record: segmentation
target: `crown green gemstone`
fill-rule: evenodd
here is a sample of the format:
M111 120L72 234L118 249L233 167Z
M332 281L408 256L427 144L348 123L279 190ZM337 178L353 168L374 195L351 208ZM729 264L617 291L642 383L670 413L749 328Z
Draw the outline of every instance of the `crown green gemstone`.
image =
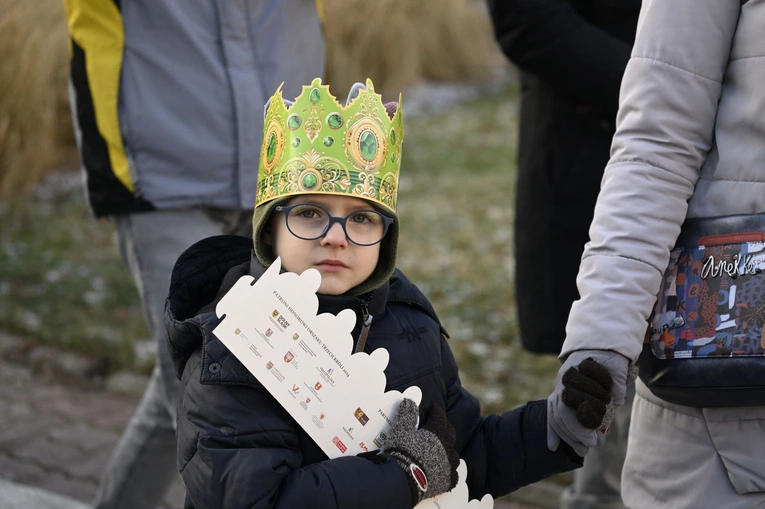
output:
M323 144L327 147L331 147L334 143L334 139L330 136L328 136L323 139Z
M309 98L312 103L315 103L319 101L321 97L320 90L319 92L318 88L313 88L310 93Z
M302 179L303 187L307 189L310 189L314 188L318 184L318 180L315 174L310 173L305 175L304 175Z
M291 115L290 115L287 122L288 126L291 130L295 130L300 126L302 122L299 116L295 114Z
M394 163L395 163L396 159L396 157L395 153L392 153L391 156L391 162Z
M300 138L297 138L297 137L292 140L291 145L296 148L297 147L299 146L301 142Z
M269 137L267 145L267 159L269 163L273 161L275 155L277 142L275 133L272 132Z
M396 143L396 139L395 130L393 129L391 129L390 134L390 142L391 144L395 144Z
M341 116L337 113L331 113L327 118L327 123L331 129L336 129L340 128L343 124L343 120Z
M362 133L359 139L359 148L360 148L362 157L368 161L373 161L378 149L377 141L373 133L367 130Z

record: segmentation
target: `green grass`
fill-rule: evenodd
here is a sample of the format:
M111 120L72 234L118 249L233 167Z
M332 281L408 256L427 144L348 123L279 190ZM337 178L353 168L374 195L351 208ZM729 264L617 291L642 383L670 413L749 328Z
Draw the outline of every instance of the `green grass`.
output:
M450 109L447 113L406 119L399 211L402 227L399 267L429 296L451 337L450 343L459 362L464 385L482 400L484 412L500 411L532 399L543 398L552 390L558 363L554 358L530 355L520 348L515 312L513 238L518 92L512 85L502 93ZM37 194L14 198L0 204L0 329L43 343L100 357L111 370L149 368L135 353L135 346L149 338L135 288L119 259L112 223L91 218L79 189L43 199Z
M146 340L149 336L135 289L130 278L121 264L116 246L113 226L104 220L95 220L90 216L81 191L63 193L53 198L42 199L33 195L13 198L0 205L0 293L0 329L20 335L33 341L95 356L105 361L108 370L124 368L145 370L147 366L137 364L133 346L135 339Z

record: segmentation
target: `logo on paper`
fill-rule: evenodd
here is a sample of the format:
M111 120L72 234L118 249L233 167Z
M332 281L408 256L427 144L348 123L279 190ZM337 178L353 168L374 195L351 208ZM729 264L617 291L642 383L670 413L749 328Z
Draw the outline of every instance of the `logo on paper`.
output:
M357 408L354 412L354 417L360 422L362 426L365 426L366 424L369 420L369 418L361 408Z
M285 329L289 327L290 325L290 323L283 317L285 316L279 316L277 319L278 324Z
M307 407L310 402L311 402L311 398L309 397L304 400L300 402L300 406L305 410L307 410Z
M292 338L294 340L298 340L299 338L299 334L297 333L295 333Z
M318 391L322 388L322 386L321 382L317 381L314 386L315 390Z
M332 441L342 453L346 452L347 448L340 439L336 436L334 437L333 437Z
M271 337L273 333L273 332L271 328L268 328L265 332L265 336L267 337Z
M275 308L271 315L274 318L278 317L280 313L278 313L280 312L276 309Z
M269 361L268 361L266 365L266 367L269 371L270 370L272 369L274 365L273 362Z
M236 330L235 328L235 334L238 335L242 332L241 331L238 327Z
M387 434L383 431L381 431L373 440L374 444L379 448L382 448L387 438Z
M291 362L294 358L295 357L293 353L290 351L288 351L284 356L284 361L287 363Z
M334 382L333 375L335 368L331 367L326 369L322 366L317 366L316 368L319 373L322 380L326 383L334 386Z
M351 440L353 440L353 427L351 427L347 428L343 427L344 432L348 435Z
M299 391L300 389L298 385L293 384L291 391L293 395L295 395L299 394Z
M305 401L306 405L307 404L311 402L311 398L309 397L307 397Z
M369 450L368 448L363 441L359 443L359 447L365 452L369 452Z

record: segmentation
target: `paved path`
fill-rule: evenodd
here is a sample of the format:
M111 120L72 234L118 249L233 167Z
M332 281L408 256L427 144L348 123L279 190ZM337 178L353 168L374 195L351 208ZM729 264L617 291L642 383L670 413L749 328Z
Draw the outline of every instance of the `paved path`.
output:
M13 506L2 497L18 484L41 489L82 502L92 502L100 474L138 401L140 392L129 395L115 393L83 383L58 383L54 375L34 375L30 368L0 359L0 414L4 417L0 431L0 478L16 484L0 484L0 509ZM164 509L182 508L184 491L179 478L166 497ZM48 506L25 505L20 507L42 509L67 506L52 505ZM30 494L14 490L19 497ZM43 493L40 503L48 503Z
M0 413L3 417L0 429L0 509L87 509L94 495L100 474L134 409L146 382L142 377L132 379L130 394L65 377L54 369L36 371L24 364L13 363L0 356ZM512 498L495 501L495 509L554 509L557 491L549 486L540 485ZM183 506L184 490L179 477L166 496L162 509L177 509Z

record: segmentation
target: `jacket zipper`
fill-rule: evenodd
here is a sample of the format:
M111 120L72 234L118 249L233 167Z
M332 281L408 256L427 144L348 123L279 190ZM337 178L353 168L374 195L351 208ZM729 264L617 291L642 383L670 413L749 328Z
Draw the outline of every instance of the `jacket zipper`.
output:
M373 317L369 312L368 308L368 304L366 301L362 301L361 305L362 315L362 320L363 326L361 332L357 341L357 344L354 353L358 353L364 351L364 349L371 325Z

